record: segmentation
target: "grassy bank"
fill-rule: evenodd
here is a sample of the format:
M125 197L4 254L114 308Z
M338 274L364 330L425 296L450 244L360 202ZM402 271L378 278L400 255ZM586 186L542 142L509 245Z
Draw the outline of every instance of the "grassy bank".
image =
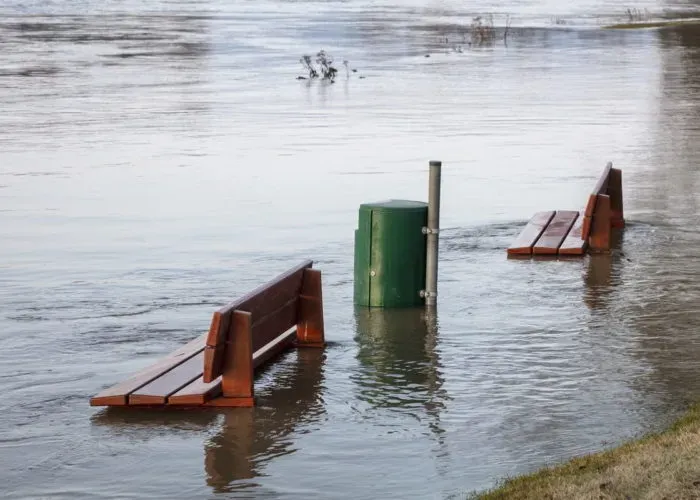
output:
M685 25L700 25L700 20L695 19L691 20L674 20L650 22L630 22L604 26L603 29L633 29L656 28L673 27Z
M543 469L535 473L507 480L492 490L468 497L481 500L510 499L649 499L660 500L700 498L700 404L694 406L667 430L657 434L652 434L610 450L574 459L561 465Z

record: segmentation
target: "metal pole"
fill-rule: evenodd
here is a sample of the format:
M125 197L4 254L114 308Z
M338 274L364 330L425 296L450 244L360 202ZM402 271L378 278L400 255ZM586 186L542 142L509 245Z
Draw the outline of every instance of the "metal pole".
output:
M426 283L425 304L428 306L435 306L437 297L438 257L440 205L441 169L441 161L429 161L429 189L428 204L427 243L426 266Z

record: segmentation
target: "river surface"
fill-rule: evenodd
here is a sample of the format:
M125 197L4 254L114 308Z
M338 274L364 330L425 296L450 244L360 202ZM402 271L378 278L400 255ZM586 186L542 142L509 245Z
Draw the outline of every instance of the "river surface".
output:
M115 0L109 1L5 0L0 7L0 485L3 498L353 498L454 498L495 485L499 479L604 448L666 424L700 395L700 32L695 29L609 31L598 26L626 19L624 9L601 1L508 0L501 2L362 0L333 1ZM307 257L323 272L327 350L292 352L258 377L256 409L201 411L112 411L89 407L89 397L163 356L208 328L212 311ZM426 200L428 160L443 160L443 199L438 308L436 312L366 310L352 306L353 238L359 204L393 198ZM508 260L504 250L536 210L581 208L607 160L622 168L627 225L610 256L557 261ZM322 49L349 63L333 84L295 80L304 73L298 58ZM508 42L470 48L464 29L475 15L494 12L497 27L512 19ZM634 6L661 15L686 15L692 4L639 2Z

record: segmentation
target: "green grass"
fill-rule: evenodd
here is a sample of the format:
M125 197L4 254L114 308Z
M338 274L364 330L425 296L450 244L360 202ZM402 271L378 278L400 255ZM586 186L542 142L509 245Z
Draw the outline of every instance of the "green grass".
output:
M700 20L670 20L668 21L644 22L630 22L604 26L603 29L634 29L657 28L674 27L684 25L700 25Z
M663 432L651 434L609 450L576 458L563 464L545 468L532 474L505 480L492 490L467 496L475 500L521 499L525 500L586 499L653 499L700 498L700 403L689 409L684 416Z

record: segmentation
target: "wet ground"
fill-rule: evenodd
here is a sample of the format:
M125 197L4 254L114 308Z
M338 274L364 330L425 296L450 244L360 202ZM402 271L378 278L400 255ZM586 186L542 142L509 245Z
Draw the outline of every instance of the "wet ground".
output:
M3 498L448 498L493 485L500 478L605 447L667 423L700 395L699 227L699 105L700 32L696 29L606 31L598 25L625 20L624 9L612 9L607 2L483 2L466 11L459 2L227 2L219 1L3 2L0 10L0 464ZM307 257L323 272L328 348L323 352L291 353L257 380L258 407L252 410L184 412L114 412L88 407L90 396L161 357L207 328L212 310ZM357 310L352 303L353 236L359 204L388 198L427 199L427 161L444 161L438 312ZM612 255L564 261L506 260L505 249L535 210L581 208L607 160L622 168L627 224ZM334 85L295 80L303 72L298 58L323 48L358 72L341 71ZM473 15L493 11L499 26L512 16L508 42L469 48L464 32ZM690 11L693 5L641 3L636 7L671 16Z

